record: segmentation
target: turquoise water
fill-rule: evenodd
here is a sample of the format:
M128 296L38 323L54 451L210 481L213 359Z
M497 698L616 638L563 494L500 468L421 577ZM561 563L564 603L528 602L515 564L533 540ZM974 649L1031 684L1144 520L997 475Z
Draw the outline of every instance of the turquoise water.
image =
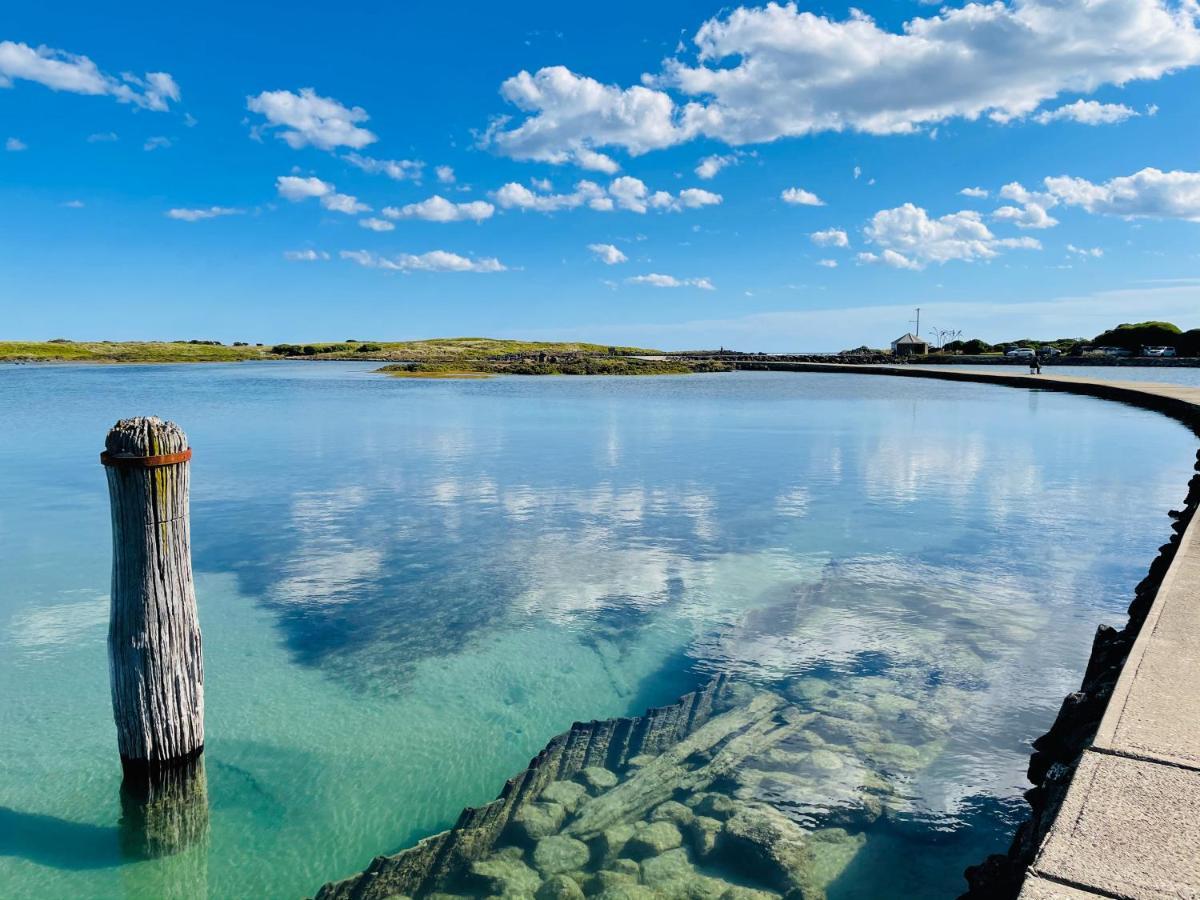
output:
M827 686L905 690L936 720L892 735L891 812L861 830L866 840L828 888L829 898L950 897L962 889L961 867L1003 848L1018 816L1029 740L1047 728L1064 694L1077 685L1096 624L1117 621L1160 543L1192 469L1195 439L1179 425L1151 413L1086 398L985 386L834 375L766 373L627 379L394 380L370 374L370 364L285 362L210 366L28 366L0 368L0 807L0 896L297 898L451 823L463 805L485 803L547 740L575 720L626 714L669 701L719 671L815 706ZM106 486L96 455L114 419L152 413L180 422L193 443L192 537L206 658L208 838L165 859L143 859L122 840L119 769L109 703L105 649L110 542ZM817 820L854 801L835 778L803 785L803 816ZM746 778L758 795L795 811L797 781Z

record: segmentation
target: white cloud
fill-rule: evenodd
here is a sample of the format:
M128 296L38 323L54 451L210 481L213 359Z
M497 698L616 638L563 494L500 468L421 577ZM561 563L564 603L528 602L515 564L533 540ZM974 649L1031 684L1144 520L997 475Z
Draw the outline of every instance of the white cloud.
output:
M85 207L85 202L75 199L60 204L63 208L79 209Z
M393 223L383 219L375 218L366 218L359 220L359 226L378 232L388 232L394 230L395 227Z
M810 235L811 241L818 246L849 247L849 239L847 234L844 230L833 228L815 232Z
M332 193L321 197L320 202L323 207L329 210L350 215L372 211L370 206L358 200L355 196L338 193Z
M1105 104L1092 100L1078 100L1072 103L1064 105L1052 110L1043 111L1034 117L1034 121L1044 125L1056 121L1069 121L1092 126L1118 123L1140 115L1136 110L1121 104Z
M266 128L281 127L280 137L294 150L310 145L327 151L342 146L359 149L377 140L375 134L357 125L369 119L368 113L360 107L347 108L335 99L318 96L312 88L304 88L297 94L284 90L263 92L256 96L247 97L247 108L251 111L263 115L267 121Z
M5 150L9 152L19 152L27 149L27 144L15 137L9 137L5 143Z
M420 180L423 171L424 162L412 160L382 160L363 156L354 152L343 155L343 159L362 170L371 174L383 174L394 180Z
M795 205L822 206L827 205L816 194L801 188L792 187L782 191L780 196L783 201L789 204Z
M613 265L626 262L628 258L624 253L615 246L611 244L596 243L588 245L588 249L594 253L601 261L608 265Z
M1011 222L1021 228L1040 229L1053 227L1058 224L1058 220L1049 215L1044 206L1033 202L1029 202L1020 207L1008 206L1000 207L992 214L995 219Z
M818 261L818 265L828 268L834 268L838 267L838 262L833 259L822 259Z
M277 178L277 190L280 196L293 202L313 197L321 197L333 191L334 186L315 177L281 176Z
M556 194L547 192L549 183L536 184L540 192L532 191L519 183L507 183L491 194L493 200L503 208L509 209L513 208L547 213L567 209L576 208L586 203L593 209L600 211L610 211L613 207L612 199L605 195L604 189L594 182L584 180L577 183L574 191L569 194Z
M680 191L678 197L678 205L685 208L698 208L710 205L720 205L723 201L722 195L696 188L689 188Z
M702 179L708 180L712 178L727 166L734 165L738 162L738 156L734 153L724 155L711 155L702 159L694 170L696 175Z
M1078 247L1069 243L1066 246L1067 251L1071 253L1086 257L1099 258L1103 256L1104 252L1102 248L1084 248Z
M313 249L306 249L302 250L288 250L283 253L284 258L290 261L309 261L328 260L330 257L328 253L323 251L317 251Z
M206 208L172 208L166 212L166 216L173 219L190 222L226 216L243 214L244 210L236 208L214 206Z
M659 288L670 288L693 287L704 290L714 290L715 287L708 278L699 278L679 279L673 276L655 273L636 276L626 279L627 283L648 285Z
M611 175L620 170L620 165L610 157L605 154L582 147L572 149L571 158L576 165L583 169Z
M859 165L855 165L853 169L853 177L856 181L861 177L862 173L862 169Z
M93 96L110 96L121 102L156 111L167 111L170 102L180 100L179 87L166 72L151 72L140 78L130 73L122 73L119 78L103 73L88 57L42 46L32 48L23 43L0 41L0 88L12 87L15 80L33 81L54 90Z
M436 167L435 172L438 181L445 184L453 184L456 180L454 169L448 165L440 165Z
M622 176L613 180L606 189L592 181L584 180L577 183L574 192L567 194L536 192L516 183L508 183L490 195L500 207L547 212L577 208L585 204L593 210L607 212L617 208L643 214L650 209L671 212L720 204L723 200L722 195L697 188L685 189L674 195L666 191L651 191L640 179L630 176ZM541 190L549 188L549 184L533 182Z
M153 151L157 149L164 149L172 146L172 140L164 136L154 136L149 138L143 143L143 151Z
M1099 185L1082 178L1065 176L1044 178L1044 183L1050 193L1063 204L1082 208L1090 213L1135 218L1174 218L1200 222L1200 172L1175 171L1165 172L1155 168L1146 168L1132 175L1117 177Z
M960 195L978 199L983 199L989 197L989 191L979 187L968 187L959 191Z
M1003 249L1040 249L1040 243L1032 238L997 238L985 225L979 213L965 210L932 219L925 210L909 203L896 208L877 212L863 231L868 240L883 251L878 254L871 252L860 253L858 257L861 262L885 264L896 268L919 269L932 262L941 264L951 260L974 261L994 258Z
M389 257L375 254L365 250L339 252L341 258L353 261L364 267L400 271L468 272L489 273L506 271L506 267L494 258L481 258L473 259L443 250L436 250L417 255L411 254L400 254Z
M382 211L385 216L396 219L421 219L427 221L446 223L450 222L467 221L479 222L491 217L495 211L495 207L490 203L479 201L463 203L455 203L435 194L424 201L406 205L400 208L387 207Z
M89 135L86 139L88 143L113 142L117 141L119 138L115 132L106 132L104 133L94 133Z
M929 15L915 17L892 31L855 8L841 21L798 9L794 3L738 8L704 23L693 37L697 61L667 60L658 76L643 76L643 84L627 88L604 84L560 66L519 73L502 84L501 95L524 114L515 120L497 120L484 139L511 157L565 163L581 149L619 147L635 155L706 136L735 146L821 132L853 130L872 134L908 133L956 118L975 120L985 115L1001 123L1024 117L1064 92L1089 93L1103 86L1153 79L1200 62L1196 0L1000 0L944 7Z
M277 190L280 196L292 202L297 202L312 198L319 198L321 205L329 210L352 215L370 211L370 207L351 195L337 193L334 185L315 177L279 176L277 180Z

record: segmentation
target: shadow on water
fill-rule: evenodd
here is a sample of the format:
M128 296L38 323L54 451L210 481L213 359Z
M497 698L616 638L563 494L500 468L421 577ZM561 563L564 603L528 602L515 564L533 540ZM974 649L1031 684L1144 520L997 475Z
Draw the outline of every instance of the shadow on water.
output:
M871 900L886 896L916 898L950 898L962 893L967 886L963 871L991 853L1004 852L1010 835L1024 815L1026 807L1020 798L998 798L991 796L977 796L966 799L954 821L907 815L885 816L866 829L866 843L845 870L827 888L827 900Z
M122 849L117 828L70 821L53 816L26 812L0 806L0 856L12 856L24 858L39 865L66 870L91 870L117 867L129 861Z

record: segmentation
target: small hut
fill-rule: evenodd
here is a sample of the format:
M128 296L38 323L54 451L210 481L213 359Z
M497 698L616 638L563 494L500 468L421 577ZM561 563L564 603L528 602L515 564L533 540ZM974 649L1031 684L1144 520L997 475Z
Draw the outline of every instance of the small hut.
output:
M924 355L928 353L929 346L927 342L911 333L907 333L891 342L892 355L899 356Z

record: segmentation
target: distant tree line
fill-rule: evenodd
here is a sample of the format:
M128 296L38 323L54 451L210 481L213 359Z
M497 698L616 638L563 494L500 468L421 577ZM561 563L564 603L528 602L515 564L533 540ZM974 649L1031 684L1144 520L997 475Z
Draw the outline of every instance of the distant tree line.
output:
M1156 346L1173 347L1179 356L1200 356L1200 328L1183 331L1172 323L1159 321L1149 321L1138 323L1126 323L1105 331L1090 340L1083 338L1062 338L1051 340L1039 340L1025 338L993 345L979 339L949 341L942 349L947 352L974 355L1005 351L1020 347L1038 348L1050 346L1066 355L1081 355L1089 349L1101 347L1116 347L1137 354L1145 347Z

